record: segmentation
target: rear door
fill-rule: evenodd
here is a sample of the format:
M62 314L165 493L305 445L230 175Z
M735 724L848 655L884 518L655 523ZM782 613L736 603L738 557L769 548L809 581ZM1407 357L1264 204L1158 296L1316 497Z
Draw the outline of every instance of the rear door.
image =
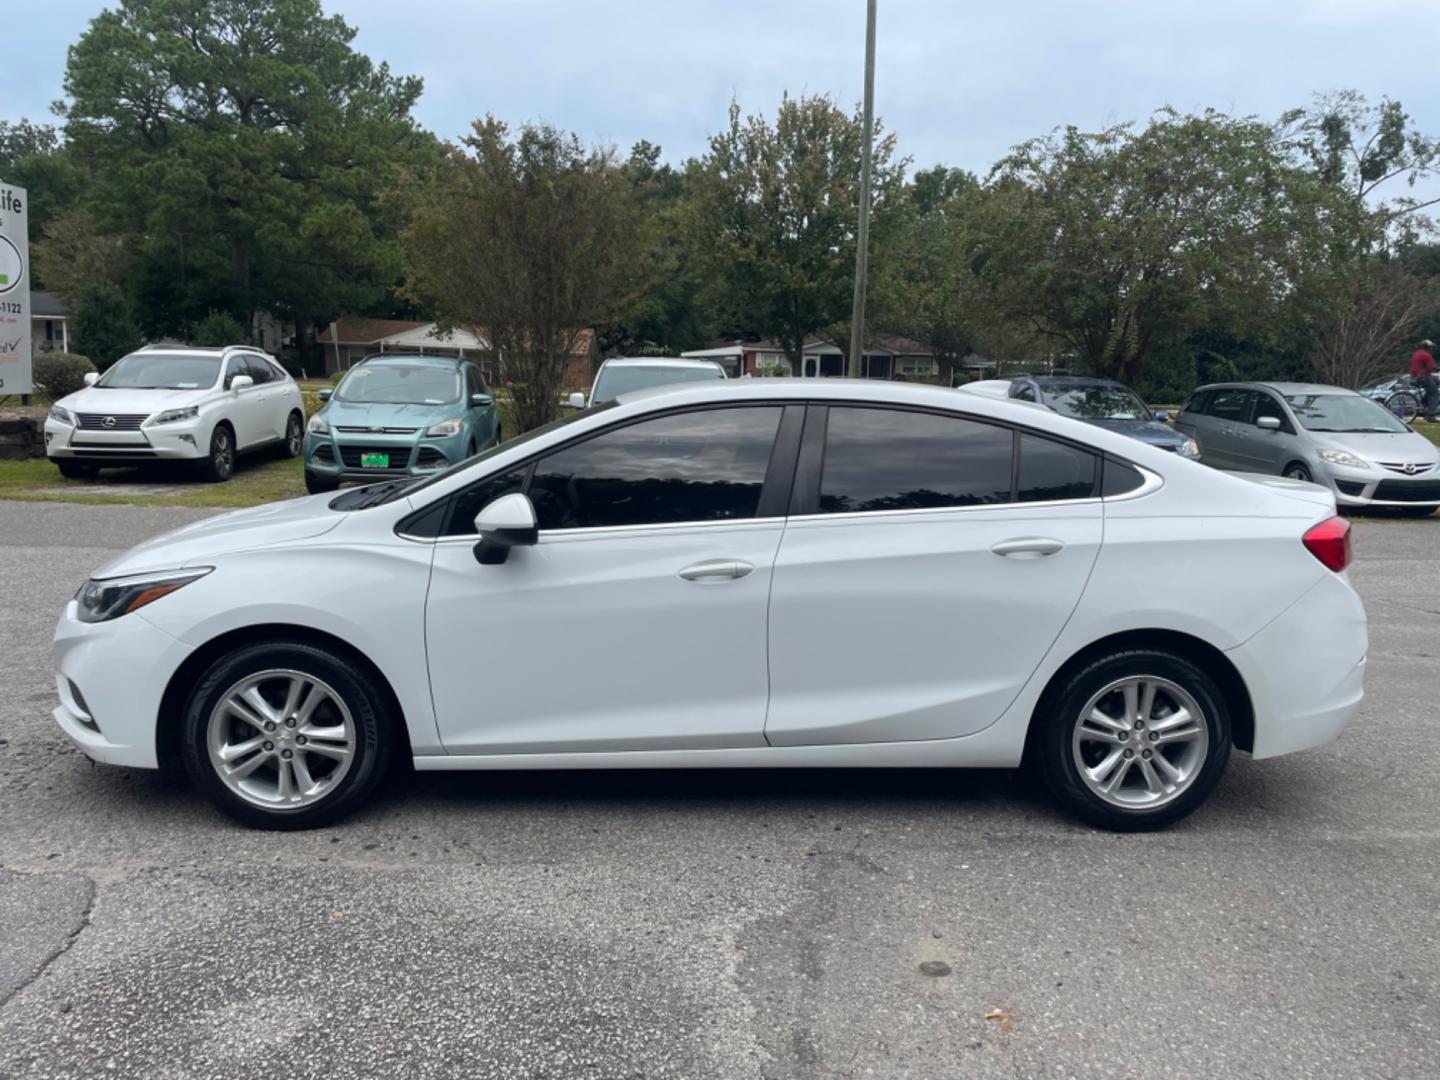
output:
M1211 391L1206 409L1207 421L1204 427L1205 437L1200 440L1203 460L1208 464L1225 469L1245 469L1245 444L1254 395L1250 390L1234 387L1222 387Z
M848 405L809 409L790 517L775 565L770 602L770 706L764 733L771 745L804 745L937 739L974 733L997 720L1038 665L1079 601L1102 539L1098 458L1083 447L948 413Z

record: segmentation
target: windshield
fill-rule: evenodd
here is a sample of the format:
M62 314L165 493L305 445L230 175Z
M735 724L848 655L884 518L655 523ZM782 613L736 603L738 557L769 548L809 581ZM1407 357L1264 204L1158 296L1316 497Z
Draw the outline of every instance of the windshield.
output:
M1368 398L1352 393L1286 395L1286 400L1304 428L1311 431L1392 433L1403 433L1410 430L1382 405Z
M1147 406L1133 391L1123 387L1093 386L1046 388L1044 402L1060 414L1086 420L1149 420L1153 418Z
M335 396L340 401L363 404L400 404L441 405L459 401L461 394L461 379L458 369L429 363L381 362L370 361L352 369L338 385Z
M219 377L220 361L216 356L189 354L153 354L137 353L123 357L107 370L94 385L101 388L152 389L196 389L213 387Z
M606 366L600 374L593 393L592 404L607 401L632 391L667 385L725 378L723 371L717 367L705 366L674 366L643 365L639 366Z
M383 504L418 493L429 486L495 456L576 421L589 418L615 407L617 403L612 401L593 409L568 413L560 418L490 448L472 457L462 460L442 471L420 478L400 477L347 492L329 504L332 510L355 510Z

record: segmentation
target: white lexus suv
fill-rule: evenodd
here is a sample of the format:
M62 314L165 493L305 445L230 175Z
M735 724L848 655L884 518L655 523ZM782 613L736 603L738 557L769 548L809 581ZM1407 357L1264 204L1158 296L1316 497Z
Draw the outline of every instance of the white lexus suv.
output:
M145 543L97 570L66 607L55 634L59 726L93 760L142 767L179 763L222 809L250 824L287 829L327 823L363 802L396 758L428 770L823 766L1035 767L1062 804L1087 821L1117 829L1159 828L1196 808L1220 779L1233 748L1262 759L1335 739L1360 704L1367 651L1366 614L1348 579L1349 533L1329 490L1277 477L1240 478L1034 405L909 384L839 380L717 380L630 394L506 442L428 478L405 477L206 519Z
M257 349L241 346L207 349L178 346L149 346L123 357L101 375L86 375L87 387L56 402L45 423L46 452L66 478L94 477L103 466L173 460L193 462L209 480L224 481L232 475L237 454L273 447L288 457L299 456L303 442L304 411L300 388L278 363Z

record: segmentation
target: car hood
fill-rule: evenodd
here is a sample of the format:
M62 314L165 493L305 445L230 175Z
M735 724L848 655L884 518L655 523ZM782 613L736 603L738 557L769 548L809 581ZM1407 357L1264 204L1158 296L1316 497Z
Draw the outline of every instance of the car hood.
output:
M351 403L332 398L326 405L321 414L326 422L333 426L426 428L444 419L465 415L464 404L460 401L436 405L429 404Z
M1330 432L1310 432L1317 444L1328 448L1344 450L1371 461L1426 463L1440 463L1440 449L1424 436L1412 431L1392 433Z
M209 394L209 388L186 389L178 390L107 388L86 387L61 399L56 404L73 411L103 414L152 414L166 409L193 406Z
M319 536L335 528L348 515L328 509L333 493L299 498L231 512L204 519L150 539L126 552L95 571L92 576L98 578L179 568L231 553L278 545Z
M1187 437L1163 423L1152 420L1089 419L1081 418L1085 422L1149 444L1159 446L1176 446L1184 442Z

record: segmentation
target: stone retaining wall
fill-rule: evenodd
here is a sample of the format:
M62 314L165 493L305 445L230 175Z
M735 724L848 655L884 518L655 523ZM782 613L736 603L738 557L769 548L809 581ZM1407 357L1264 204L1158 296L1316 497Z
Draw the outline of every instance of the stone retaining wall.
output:
M19 416L15 414L0 414L0 459L20 459L45 456L45 447L43 429L44 418Z

